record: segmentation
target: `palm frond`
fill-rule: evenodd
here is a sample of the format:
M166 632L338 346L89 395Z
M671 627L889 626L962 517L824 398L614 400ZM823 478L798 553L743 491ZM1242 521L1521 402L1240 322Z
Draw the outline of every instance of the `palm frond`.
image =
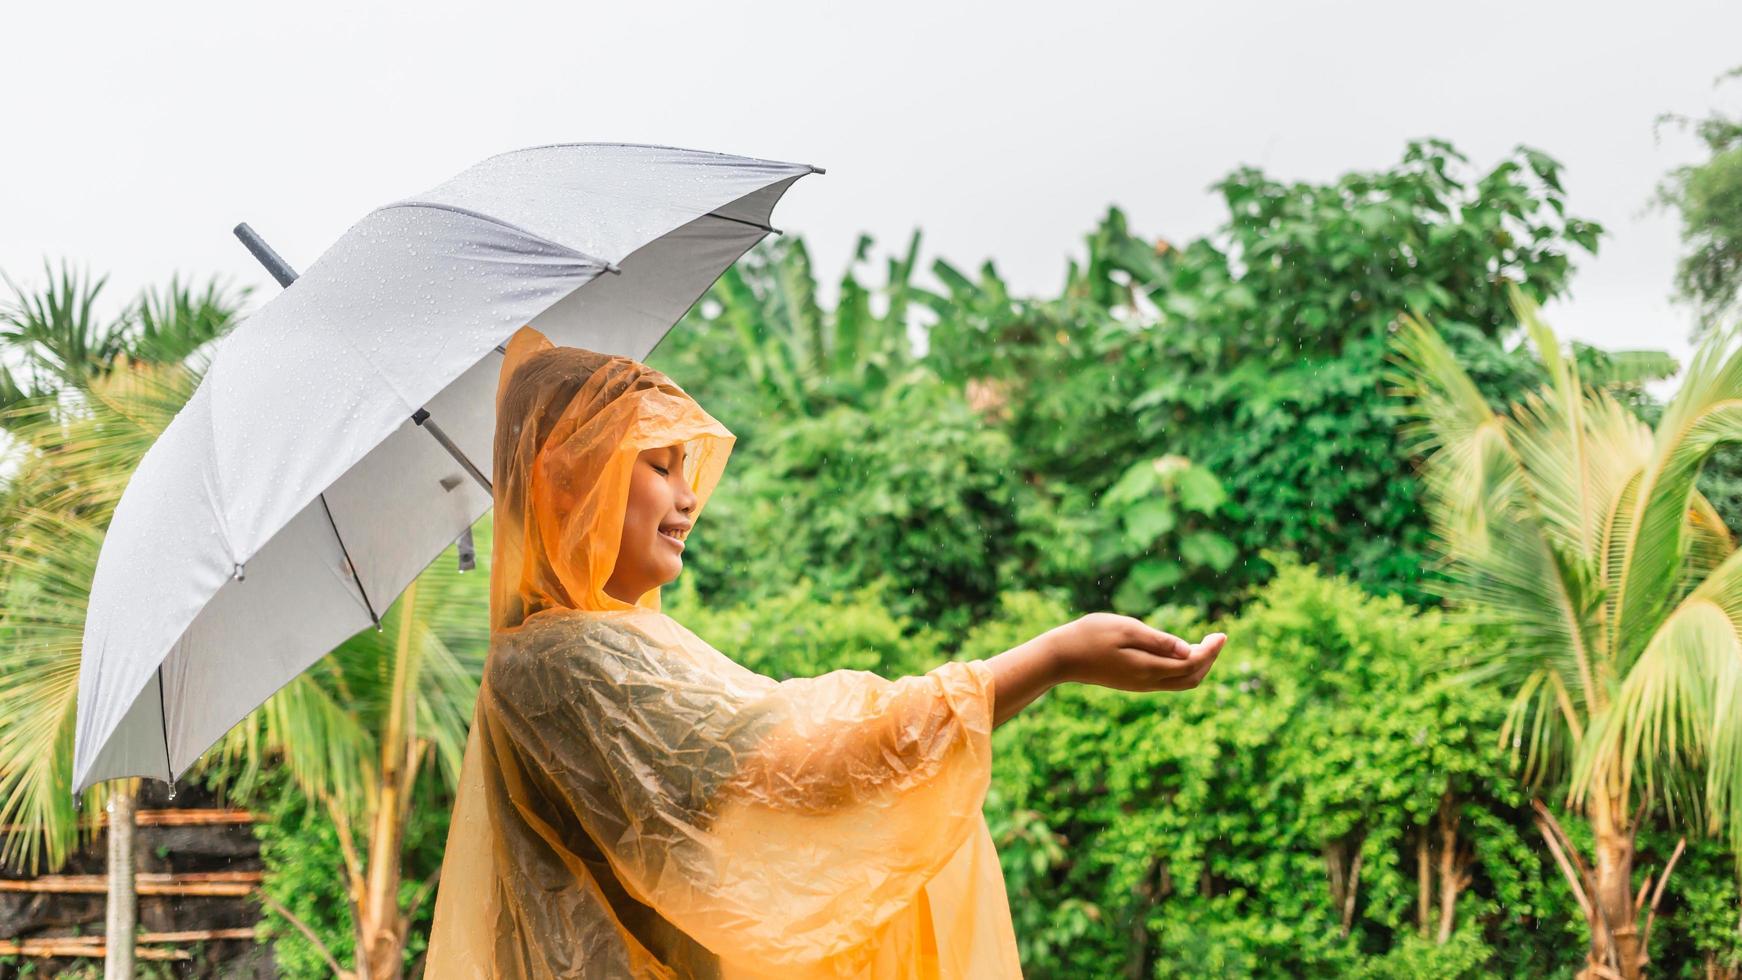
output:
M1536 304L1513 284L1509 292L1513 308L1536 345L1551 382L1545 390L1525 396L1512 410L1506 430L1520 457L1530 492L1532 510L1554 537L1556 547L1591 563L1595 571L1609 513L1621 487L1650 460L1652 431L1610 395L1584 386L1576 359L1562 356L1557 338L1540 316Z
M1622 683L1611 711L1593 729L1593 736L1576 764L1573 792L1581 797L1589 792L1597 779L1618 775L1624 800L1638 782L1642 793L1658 796L1672 815L1704 815L1710 829L1727 832L1732 849L1742 845L1742 800L1737 800L1738 780L1742 773L1742 552L1734 552L1687 596L1653 633ZM1704 786L1687 778L1688 774L1705 772ZM1606 766L1619 766L1614 774Z
M489 639L488 608L489 559L493 523L487 518L475 525L474 540L481 562L472 572L459 572L456 548L451 545L419 575L417 609L424 645L416 692L417 736L429 742L434 750L441 780L449 788L456 787Z
M340 694L344 687L334 682L341 653L337 651L298 676L272 696L244 725L259 725L259 735L240 735L283 761L300 790L312 800L333 799L341 811L359 816L365 809L377 768L377 736L365 716Z
M1732 349L1726 338L1718 335L1701 348L1657 428L1653 454L1630 504L1615 513L1613 539L1617 546L1612 612L1618 668L1624 671L1643 650L1657 624L1669 611L1690 546L1687 531L1689 510L1696 480L1707 457L1720 443L1742 439L1742 348Z
M1685 531L1687 550L1676 591L1677 597L1684 596L1718 568L1735 549L1735 542L1727 526L1710 501L1697 491L1691 495Z
M108 277L104 275L91 282L90 275L72 271L64 261L58 274L44 259L47 284L41 291L28 292L1 271L0 275L14 294L11 301L0 306L0 342L23 352L38 382L44 375L60 385L75 386L83 384L88 377L105 371L125 349L126 319L100 320L95 311L96 301Z
M1500 627L1510 639L1504 650L1480 651L1474 659L1480 672L1513 688L1547 666L1557 673L1557 689L1566 692L1576 709L1568 718L1574 741L1587 705L1601 702L1588 612L1598 596L1593 564L1573 547L1579 533L1550 531L1537 511L1531 489L1533 478L1514 439L1525 438L1524 451L1535 451L1534 427L1520 426L1494 413L1436 330L1407 316L1394 339L1394 390L1406 398L1404 433L1416 451L1429 453L1421 467L1436 535L1449 572L1447 594L1472 621ZM1577 500L1577 492L1561 496Z
M461 764L478 689L478 673L432 632L426 636L426 647L416 698L418 737L429 742L434 751L442 784L450 789L458 787Z
M10 411L14 461L19 464L0 503L0 629L0 673L9 679L0 692L0 822L21 824L25 831L9 837L2 858L59 865L78 838L69 790L77 679L89 591L106 526L128 477L158 431L172 418L180 395L192 387L184 376L136 376L132 370L117 370L89 387L90 398L63 397L46 411Z
M224 335L237 324L241 307L253 288L245 285L233 295L227 287L216 281L209 281L202 292L197 293L175 275L164 288L148 288L135 303L132 319L134 331L129 337L129 353L134 360L171 364L179 364L214 340Z
M1525 674L1516 688L1498 732L1499 743L1509 754L1524 783L1534 791L1559 781L1564 775L1577 744L1571 736L1581 731L1583 723L1558 672L1550 669L1539 669ZM1496 671L1477 668L1454 678L1458 683L1484 683L1493 679ZM1500 658L1489 658L1489 665L1508 663Z
M20 861L34 872L45 857L50 867L58 867L80 840L70 789L71 755L86 602L102 538L101 527L62 512L25 508L14 513L15 522L0 557L7 570L0 598L0 675L8 679L0 688L0 825L19 824L24 832L7 836L0 850L0 865Z

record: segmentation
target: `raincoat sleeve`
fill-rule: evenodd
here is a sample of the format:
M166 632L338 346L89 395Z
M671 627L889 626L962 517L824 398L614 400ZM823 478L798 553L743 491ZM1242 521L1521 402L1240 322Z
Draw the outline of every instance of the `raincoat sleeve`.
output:
M524 644L514 655L493 659L489 686L492 708L550 803L572 813L604 852L627 891L728 961L778 966L815 962L864 944L936 874L979 826L989 774L994 681L985 661L948 662L925 674L889 680L868 672L847 670L781 682L751 673L715 653L619 623L597 621Z

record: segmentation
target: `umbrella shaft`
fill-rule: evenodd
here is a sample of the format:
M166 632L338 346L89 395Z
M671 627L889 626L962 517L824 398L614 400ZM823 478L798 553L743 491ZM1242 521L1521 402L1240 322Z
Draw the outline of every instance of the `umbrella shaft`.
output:
M431 417L427 409L421 407L412 417L412 421L428 430L431 434L487 492L493 493L492 484L459 449Z

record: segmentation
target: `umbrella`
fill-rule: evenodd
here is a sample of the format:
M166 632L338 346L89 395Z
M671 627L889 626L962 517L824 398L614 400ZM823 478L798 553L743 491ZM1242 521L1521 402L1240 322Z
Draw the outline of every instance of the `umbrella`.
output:
M424 193L385 205L363 216L298 278L244 225L236 230L287 288L224 337L194 394L141 460L116 507L95 569L82 644L74 749L74 794L104 779L148 775L171 784L238 721L335 646L373 623L414 578L489 509L496 379L505 340L527 322L558 343L643 359L723 270L769 232L772 208L796 180L821 168L670 147L623 144L559 144L493 155Z

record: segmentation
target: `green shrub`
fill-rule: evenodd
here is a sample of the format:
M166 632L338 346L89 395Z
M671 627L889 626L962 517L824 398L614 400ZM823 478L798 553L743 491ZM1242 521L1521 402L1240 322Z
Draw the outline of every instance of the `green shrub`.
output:
M1395 976L1428 962L1455 975L1477 961L1492 969L1504 943L1511 971L1550 971L1580 951L1574 944L1524 941L1540 927L1559 933L1570 907L1553 866L1544 863L1493 733L1501 708L1496 698L1437 686L1434 673L1472 639L1466 632L1395 598L1373 599L1348 582L1271 555L1280 571L1239 617L1219 624L1231 642L1204 686L1187 694L1143 695L1077 686L1057 688L996 734L994 790L989 801L1027 970L1032 977L1371 974ZM1458 818L1459 853L1469 850L1471 883L1457 899L1454 943L1404 942L1417 931L1416 834L1438 831L1442 805ZM1026 600L1005 606L1005 619L968 644L982 651L1058 619L1060 610ZM1357 854L1362 859L1345 934L1342 904L1333 901L1332 866L1348 879ZM1199 623L1155 624L1196 638Z
M1008 437L982 423L959 393L916 368L905 385L884 390L867 410L841 406L816 417L796 420L776 437L740 449L697 527L696 546L686 558L710 604L749 605L786 590L805 577L822 596L851 591L886 577L886 599L894 612L958 635L995 605L998 593L1019 583L1058 577L1088 564L1087 536L1058 524L1051 501L1020 479Z
M662 599L664 611L715 648L747 668L777 679L815 675L836 669L867 670L890 678L927 671L946 660L942 632L914 624L893 613L881 599L889 585L883 578L834 598L806 578L778 592L746 605L719 607L703 604L692 584L674 589Z
M264 891L316 934L342 966L354 967L355 937L340 844L334 823L323 808L300 795L283 769L267 770L251 797L252 805L262 808L270 819L254 825L265 870ZM434 910L434 892L423 887L439 868L444 852L452 799L438 789L433 777L420 779L406 825L399 902L402 912L418 903L410 918L403 959L408 969L425 949ZM272 946L279 977L325 980L333 975L325 959L303 933L268 905L263 903L259 940Z

